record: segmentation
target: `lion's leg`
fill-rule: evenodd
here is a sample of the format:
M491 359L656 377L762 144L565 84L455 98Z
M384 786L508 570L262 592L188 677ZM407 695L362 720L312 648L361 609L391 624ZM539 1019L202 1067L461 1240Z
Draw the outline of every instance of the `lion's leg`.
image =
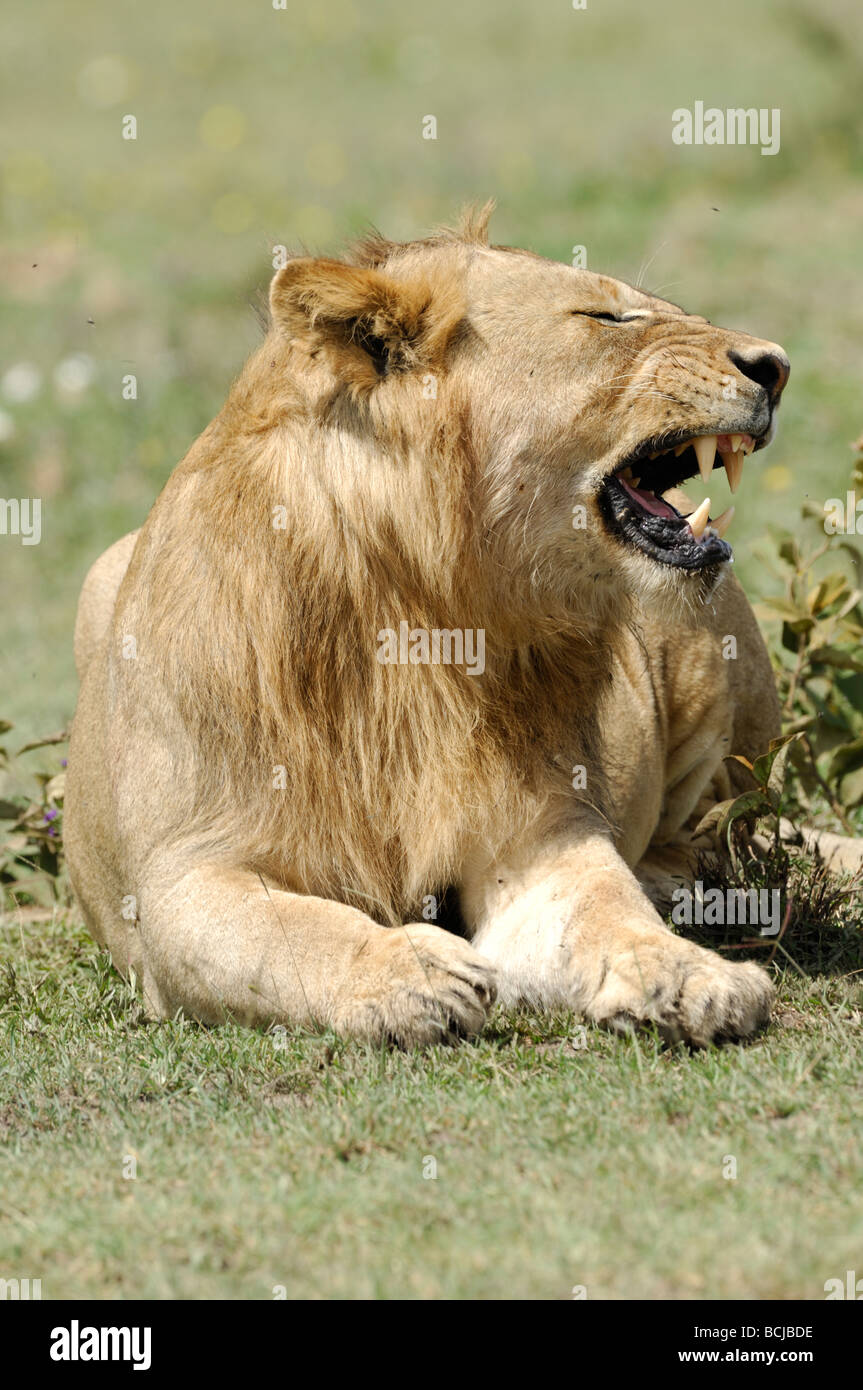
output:
M782 841L790 848L803 849L811 859L836 873L858 873L863 871L863 839L797 826L783 817L780 822L780 833ZM756 834L751 837L751 844L758 853L768 854L772 840L766 835Z
M606 837L595 834L469 873L462 887L463 908L476 948L498 967L501 999L509 1004L522 1000L548 1007L569 1006L595 1022L623 1030L640 1022L654 1022L666 1037L705 1044L717 1036L747 1036L768 1018L773 991L767 976L754 964L730 962L677 936L666 927L642 891L636 879Z
M661 764L650 773L661 778L661 810L647 844L640 846L628 827L639 824L645 798L641 772L633 770L618 803L622 848L646 893L661 910L669 908L675 889L690 884L706 869L720 870L726 858L725 848L714 833L695 835L696 826L712 806L754 785L747 771L729 755L740 754L753 761L780 732L780 712L768 653L746 596L731 575L727 575L696 627L645 618L645 646L651 679L638 678L639 666L617 698L631 703L622 716L637 727L645 702L661 711L661 735L655 741ZM624 727L620 711L613 710L616 727Z
M85 578L78 604L74 636L74 657L79 679L83 679L94 653L110 624L118 591L129 564L138 535L137 531L126 535L109 547L92 565Z
M321 1025L366 1041L393 1040L406 1045L438 1042L452 1034L471 1034L480 1030L495 994L494 971L465 941L426 923L385 929L351 906L267 887L252 873L210 863L192 870L167 889L141 893L139 934L143 990L151 1011L165 1018L180 1009L207 1024L217 1024L230 1017L249 1026L266 1027L276 1023Z
M720 849L714 837L709 846L698 853L689 843L651 848L637 866L636 876L647 897L661 914L669 912L675 901L674 894L683 887L690 888L701 873L709 867L713 871L718 871L722 863Z
M804 828L802 834L805 846L809 854L830 869L839 872L863 872L863 839Z

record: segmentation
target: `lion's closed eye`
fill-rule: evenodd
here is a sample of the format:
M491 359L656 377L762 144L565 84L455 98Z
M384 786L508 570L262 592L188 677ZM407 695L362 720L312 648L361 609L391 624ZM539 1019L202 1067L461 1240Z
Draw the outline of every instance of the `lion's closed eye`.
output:
M587 317L606 324L621 324L644 318L644 314L640 312L632 312L619 315L605 311L593 311L574 309L570 314L577 316Z

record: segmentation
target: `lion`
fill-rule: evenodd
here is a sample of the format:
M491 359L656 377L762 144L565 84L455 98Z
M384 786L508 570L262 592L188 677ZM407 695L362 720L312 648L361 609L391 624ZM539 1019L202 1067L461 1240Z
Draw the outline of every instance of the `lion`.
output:
M694 874L693 831L706 807L732 793L743 770L728 755L757 756L781 728L770 662L749 604L731 572L730 507L687 504L678 488L699 473L715 494L740 487L747 459L769 445L790 366L782 347L712 323L624 282L488 241L489 205L450 230L402 244L371 233L338 258L295 255L272 278L269 329L217 415L172 474L140 531L117 542L88 573L74 638L82 689L71 735L66 802L67 863L87 925L157 1018L181 1011L205 1024L322 1026L363 1041L423 1045L477 1034L494 1002L569 1009L595 1024L623 1031L645 1025L695 1046L751 1035L770 1019L772 982L756 963L726 960L669 929L655 905L670 880ZM442 905L456 903L457 931L438 920Z

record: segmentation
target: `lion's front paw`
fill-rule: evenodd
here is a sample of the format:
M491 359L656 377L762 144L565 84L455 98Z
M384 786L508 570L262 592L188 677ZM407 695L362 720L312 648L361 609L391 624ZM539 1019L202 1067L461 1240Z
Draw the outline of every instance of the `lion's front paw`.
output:
M495 968L462 939L426 923L382 931L357 958L353 969L340 991L334 1024L337 1030L366 1041L390 1041L402 1046L420 1046L449 1041L479 1032L496 997Z
M768 975L754 963L728 962L716 954L665 932L639 934L634 931L625 945L615 946L599 989L585 1010L592 1021L624 1031L640 1023L654 1023L668 1041L684 1040L702 1047L717 1039L747 1037L769 1020L774 991Z

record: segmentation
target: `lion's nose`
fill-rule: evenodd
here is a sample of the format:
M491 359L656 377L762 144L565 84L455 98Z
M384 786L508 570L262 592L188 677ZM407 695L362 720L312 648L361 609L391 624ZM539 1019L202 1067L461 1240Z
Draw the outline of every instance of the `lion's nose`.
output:
M772 406L776 404L788 380L790 369L790 362L782 350L773 344L768 347L754 345L750 348L729 350L729 358L742 374L763 387L767 392Z

